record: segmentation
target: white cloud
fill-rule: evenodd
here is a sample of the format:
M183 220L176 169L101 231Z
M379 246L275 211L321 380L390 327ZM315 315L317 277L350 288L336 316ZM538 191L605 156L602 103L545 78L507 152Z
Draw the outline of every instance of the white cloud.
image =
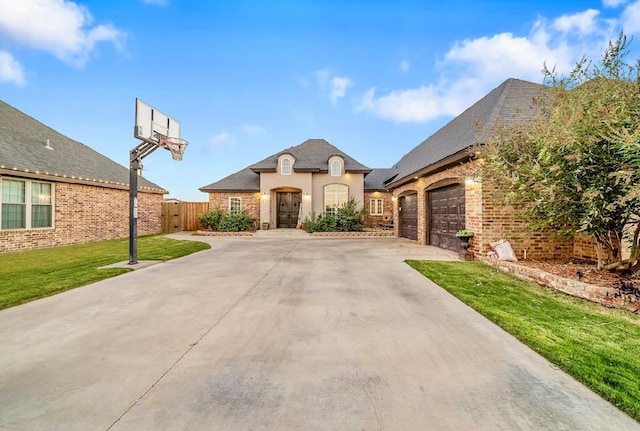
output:
M263 127L255 125L247 124L243 124L242 129L246 135L255 136L265 133L265 129Z
M332 103L336 104L339 99L346 96L347 89L353 85L353 82L347 77L342 77L335 75L330 69L326 68L315 72L316 80L320 89L329 93L329 97Z
M331 80L331 90L330 97L333 104L337 103L337 100L344 97L346 93L348 87L352 86L352 82L349 78L345 77L340 77L334 76Z
M604 7L615 8L627 3L627 0L603 0L603 2L602 2Z
M104 42L111 43L119 48L124 38L124 33L111 24L104 24L92 25L93 18L87 7L78 4L67 0L22 0L18 1L0 1L0 35L12 40L17 43L31 48L48 52L65 62L81 68L86 62L98 43Z
M586 11L569 15L562 15L554 20L553 27L559 31L566 33L573 31L576 31L580 34L589 34L593 33L597 25L596 19L599 15L599 11L594 9L588 9Z
M627 34L631 34L640 32L640 1L636 1L636 2L629 4L624 10L621 16L621 25L624 30Z
M142 1L142 3L154 6L163 7L165 7L169 5L169 0L140 0Z
M400 70L404 71L402 72L406 72L410 69L410 65L409 61L405 60L402 60L400 64Z
M20 63L8 52L0 50L0 82L6 82L15 84L19 86L25 85L26 81L23 69Z
M415 88L398 89L379 94L372 88L361 95L357 110L361 112L369 112L378 117L398 122L426 122L440 117L457 115L506 79L512 77L538 82L543 81L541 71L544 64L560 73L568 73L582 56L599 59L608 41L617 35L616 20L601 18L597 10L589 9L583 12L561 16L551 22L541 18L533 25L529 34L520 36L509 33L503 33L455 42L438 65L441 77L436 82L426 83ZM627 21L640 24L640 1L627 6L623 14Z

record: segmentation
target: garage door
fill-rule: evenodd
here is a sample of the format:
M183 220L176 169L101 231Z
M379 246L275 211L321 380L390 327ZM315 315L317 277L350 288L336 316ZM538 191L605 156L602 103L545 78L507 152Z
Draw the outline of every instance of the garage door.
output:
M436 246L447 249L456 251L460 251L460 240L454 235L457 231L465 228L465 190L464 185L455 185L434 190L428 192L429 210L430 217L429 232L429 243Z
M417 240L417 214L418 216L417 194L410 194L412 195L407 195L400 198L400 206L399 204L401 223L401 236L413 240Z

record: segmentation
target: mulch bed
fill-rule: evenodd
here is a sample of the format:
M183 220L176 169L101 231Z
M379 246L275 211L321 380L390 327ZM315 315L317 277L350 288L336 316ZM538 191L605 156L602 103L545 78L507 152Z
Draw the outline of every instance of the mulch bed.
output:
M636 273L631 276L622 276L616 273L605 270L596 270L596 263L578 259L567 261L546 261L524 260L519 261L518 264L539 269L546 272L571 279L583 281L587 283L603 287L608 287L619 288L623 282L626 286L629 283L636 287L640 287L640 274Z

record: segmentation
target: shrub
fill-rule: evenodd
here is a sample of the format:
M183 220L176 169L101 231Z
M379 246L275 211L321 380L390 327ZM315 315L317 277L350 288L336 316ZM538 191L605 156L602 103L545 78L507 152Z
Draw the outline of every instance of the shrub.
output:
M210 229L216 231L221 221L225 216L225 212L219 207L214 210L202 213L199 217L199 221L205 229Z
M359 208L355 199L356 198L350 197L348 201L338 209L335 217L336 221L336 230L345 232L362 231L364 230L364 208Z
M335 215L329 212L326 212L315 217L307 218L302 222L302 227L307 233L320 232L334 232L338 231L347 232L360 231L364 230L364 208L359 209L355 199L352 196L345 204L338 209Z
M223 217L218 226L218 230L224 232L233 232L248 231L252 229L253 219L248 215L246 211L242 211L237 213L228 213Z

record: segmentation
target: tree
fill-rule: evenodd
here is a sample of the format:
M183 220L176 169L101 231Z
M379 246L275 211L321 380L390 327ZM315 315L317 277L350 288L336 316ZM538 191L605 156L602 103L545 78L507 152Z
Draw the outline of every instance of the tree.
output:
M622 32L617 40L610 42L600 62L596 65L583 58L567 76L560 76L552 69L544 68L544 86L540 97L533 101L538 113L532 120L508 127L495 127L483 148L484 174L495 180L507 201L521 208L524 219L529 220L533 229L551 229L561 235L573 235L583 231L595 239L598 256L598 268L631 272L639 269L640 233L640 61L631 66L624 61L630 43ZM625 241L630 245L630 258L622 260L622 248ZM613 263L605 264L608 258L612 258Z

